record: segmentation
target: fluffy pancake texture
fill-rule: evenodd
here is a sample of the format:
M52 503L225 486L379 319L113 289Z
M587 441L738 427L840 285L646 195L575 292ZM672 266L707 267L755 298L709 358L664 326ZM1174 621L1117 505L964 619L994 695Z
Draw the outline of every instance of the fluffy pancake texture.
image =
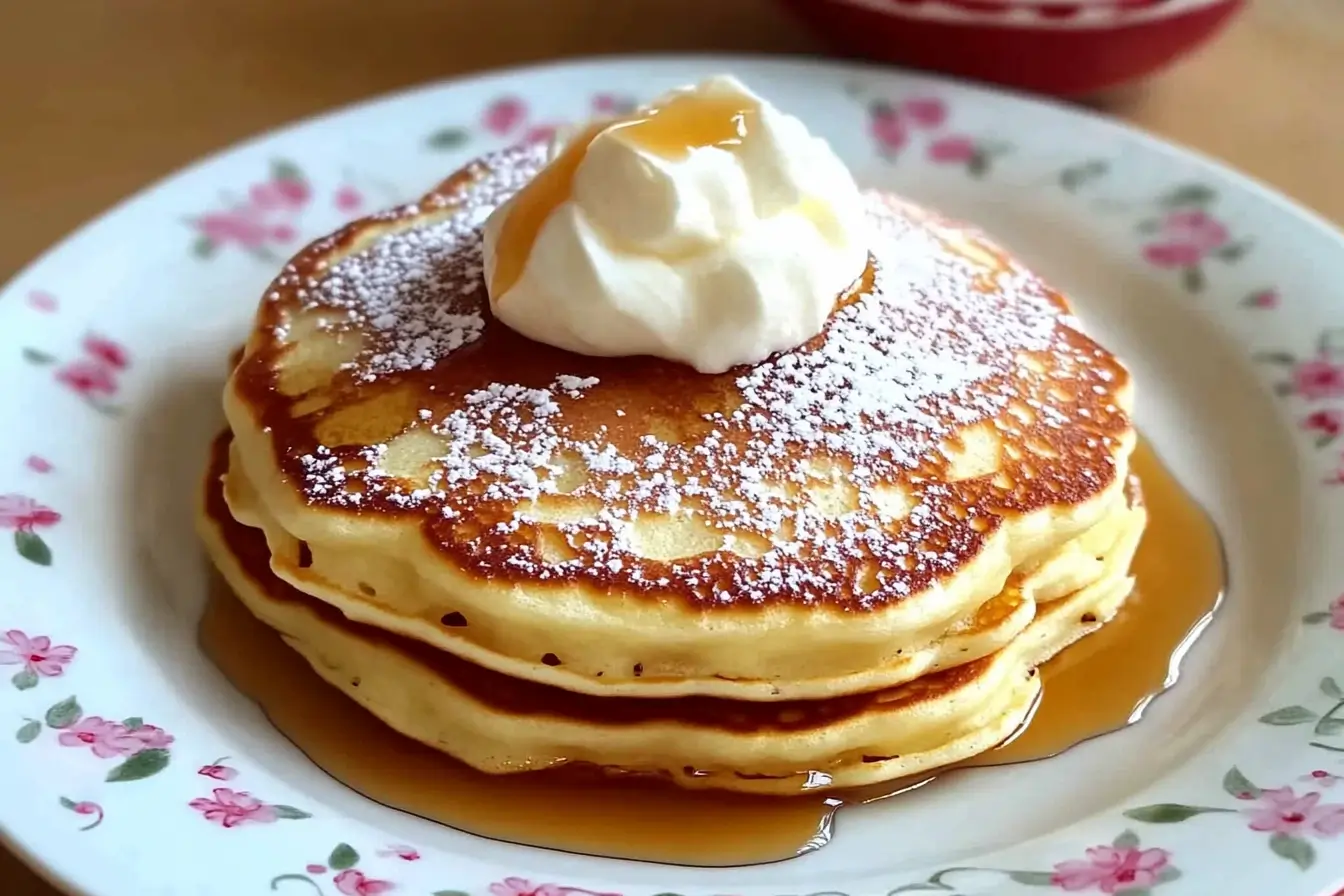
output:
M992 604L1030 608L1029 622L1008 644L988 656L894 687L825 700L764 702L705 697L647 699L583 695L497 673L411 639L353 621L271 573L272 555L262 532L235 521L225 500L227 439L219 439L203 488L197 522L209 553L234 592L255 615L274 629L326 679L395 729L489 773L520 772L573 762L668 776L684 786L784 794L809 789L859 785L920 773L967 759L1001 742L1023 723L1040 692L1035 667L1114 616L1134 584L1127 571L1147 518L1136 492L1103 520L1040 566L1045 567L1076 551L1092 559L1081 587L1037 605L1025 576L1017 573Z
M265 533L275 576L338 616L516 678L595 697L656 699L691 697L780 702L883 693L959 667L1008 669L988 691L1032 699L1026 677L1037 601L1058 603L1099 587L1103 557L1078 545L1129 510L1123 490L1133 443L1130 376L1113 356L1082 332L1062 297L978 234L889 196L870 196L876 236L868 270L817 338L755 366L712 376L652 358L591 358L529 342L491 317L482 276L479 225L539 169L541 148L510 149L472 163L418 203L357 222L300 252L270 287L224 399L233 438L226 495L234 518ZM957 742L953 725L926 739ZM997 730L984 716L975 732Z

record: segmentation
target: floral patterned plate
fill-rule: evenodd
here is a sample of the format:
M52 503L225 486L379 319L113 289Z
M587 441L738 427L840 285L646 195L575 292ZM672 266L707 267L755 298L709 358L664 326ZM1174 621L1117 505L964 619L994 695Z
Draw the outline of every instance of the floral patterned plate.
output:
M506 72L406 93L269 134L175 175L86 227L21 274L0 295L0 786L0 829L9 845L72 891L94 894L404 894L448 896L996 894L1059 892L1173 896L1317 896L1344 880L1344 248L1340 234L1282 198L1215 164L1077 110L891 70L810 62L700 57L606 60ZM771 866L710 870L603 860L485 841L362 799L315 769L199 655L193 635L206 581L188 507L209 440L221 423L219 396L226 354L245 334L257 296L289 252L355 214L414 196L473 155L718 71L733 71L829 138L864 184L888 187L983 225L1076 298L1085 319L1135 370L1143 430L1218 522L1230 556L1231 595L1189 657L1182 680L1139 724L1040 764L957 775L896 800L842 812L835 842L815 854Z

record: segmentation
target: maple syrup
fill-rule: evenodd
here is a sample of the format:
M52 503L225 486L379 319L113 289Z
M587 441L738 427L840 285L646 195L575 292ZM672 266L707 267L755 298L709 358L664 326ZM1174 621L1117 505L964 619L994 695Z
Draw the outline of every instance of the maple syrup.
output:
M257 702L282 733L335 779L378 802L476 834L512 842L595 855L707 866L758 863L785 859L823 846L829 840L832 819L842 807L889 797L929 782L935 774L853 790L779 797L688 790L636 776L614 778L592 768L494 776L481 773L392 730L324 681L268 627L262 624L217 580L200 626L202 648L241 691ZM1206 515L1141 440L1131 465L1141 480L1150 521L1132 567L1139 585L1115 620L1042 666L1043 693L1029 722L1008 742L962 766L986 766L1042 759L1137 721L1150 700L1174 683L1181 658L1210 619L1225 586L1220 540Z
M760 108L752 101L741 96L711 97L684 94L624 118L592 124L573 137L559 154L516 195L499 234L489 292L495 300L514 286L521 275L542 227L554 209L571 195L574 177L594 139L604 131L619 131L621 139L664 158L680 158L696 148L715 147L731 149L740 146Z

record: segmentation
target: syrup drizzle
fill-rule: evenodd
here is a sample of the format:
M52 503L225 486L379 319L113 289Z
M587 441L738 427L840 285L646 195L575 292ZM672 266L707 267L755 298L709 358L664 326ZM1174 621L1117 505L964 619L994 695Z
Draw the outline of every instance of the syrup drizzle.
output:
M784 859L825 846L838 809L883 798L927 784L935 775L848 791L780 798L683 789L655 780L573 768L518 775L488 776L396 733L323 681L271 630L252 617L221 583L213 593L200 626L201 645L232 682L260 705L278 729L330 775L374 800L472 833L513 842L587 854L706 866L748 864ZM1142 441L1133 456L1133 469L1141 478L1150 521L1133 566L1139 585L1115 620L1042 667L1043 695L1029 723L1009 742L965 765L980 766L1039 760L1137 721L1151 699L1174 683L1180 660L1210 620L1225 585L1221 543L1208 518Z
M624 140L661 158L678 159L699 148L737 149L751 131L760 106L741 96L704 96L680 93L663 104L646 108L630 116L591 125L572 138L559 155L517 194L499 235L494 272L491 276L489 293L494 302L517 283L543 225L555 208L571 195L574 178L593 141L602 133L616 133Z

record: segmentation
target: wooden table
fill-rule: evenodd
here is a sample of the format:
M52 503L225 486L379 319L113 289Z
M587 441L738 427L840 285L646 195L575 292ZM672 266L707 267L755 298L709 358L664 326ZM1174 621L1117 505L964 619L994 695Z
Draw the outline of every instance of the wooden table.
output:
M291 119L420 82L502 65L593 53L688 50L818 52L818 42L766 0L315 0L48 0L7 4L0 34L0 83L11 85L0 104L0 281L9 277L54 241L100 210L196 157ZM1107 103L1108 112L1175 141L1200 149L1264 180L1336 221L1344 221L1344 117L1338 98L1344 86L1344 10L1336 0L1259 0L1216 43L1171 71ZM52 896L53 892L0 849L0 891L13 896Z

